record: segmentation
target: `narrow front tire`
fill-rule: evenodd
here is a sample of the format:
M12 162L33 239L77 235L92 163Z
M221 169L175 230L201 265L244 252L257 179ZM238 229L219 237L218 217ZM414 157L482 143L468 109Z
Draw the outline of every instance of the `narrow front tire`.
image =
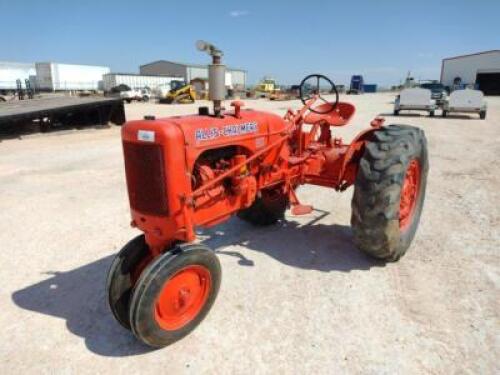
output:
M217 257L211 249L201 244L177 245L177 246L154 259L142 273L134 289L130 305L130 322L133 333L140 340L151 347L163 347L171 344L181 339L190 333L206 316L210 310L217 296L221 280L221 268Z
M106 287L107 291L109 306L116 320L126 329L130 329L129 314L129 304L133 287L139 276L141 271L152 258L146 245L144 235L139 235L126 244L115 257L108 272Z

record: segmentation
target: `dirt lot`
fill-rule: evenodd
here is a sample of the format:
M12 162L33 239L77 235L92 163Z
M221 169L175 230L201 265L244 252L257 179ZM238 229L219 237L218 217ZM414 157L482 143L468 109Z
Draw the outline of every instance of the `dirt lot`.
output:
M236 219L201 233L201 239L218 251L223 268L223 280L219 296L209 316L190 336L168 348L151 352L114 321L106 303L104 286L106 273L115 252L138 232L130 228L119 128L62 131L4 140L0 143L0 213L1 315L0 373L159 373L338 373L500 373L500 98L489 98L488 118L483 122L475 115L449 118L417 116L387 117L388 122L413 124L425 129L430 149L430 172L425 206L417 236L407 255L398 263L385 265L371 260L352 247L349 222L352 188L342 194L316 187L301 188L300 197L317 208L312 215L296 218L287 215L287 223L259 230ZM338 132L349 140L378 113L392 113L391 95L381 94L347 97L358 106L352 126ZM173 106L136 103L126 106L128 120L148 114L161 115L193 113L195 105ZM282 115L288 106L298 107L298 102L271 102L247 101L247 107L271 110Z

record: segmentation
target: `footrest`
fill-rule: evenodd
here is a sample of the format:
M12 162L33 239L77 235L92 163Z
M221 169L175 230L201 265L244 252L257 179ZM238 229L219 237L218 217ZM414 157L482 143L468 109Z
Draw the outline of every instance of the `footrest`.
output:
M309 214L313 211L313 207L309 205L295 204L297 205L292 206L292 207L291 211L293 215L297 215L297 216Z

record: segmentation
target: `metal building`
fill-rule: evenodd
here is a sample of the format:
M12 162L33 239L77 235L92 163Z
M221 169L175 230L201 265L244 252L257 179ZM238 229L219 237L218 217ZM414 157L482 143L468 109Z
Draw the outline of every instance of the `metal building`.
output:
M154 90L160 86L167 85L173 80L181 80L185 78L181 77L162 76L154 75L144 75L129 73L108 73L103 76L104 87L104 91L110 91L112 88L122 84L126 85L133 89L141 89L147 87Z
M189 82L194 79L208 79L208 69L207 65L191 64L187 64L163 60L156 61L146 64L140 66L140 73L144 75L153 75L176 76L183 77L186 82ZM246 85L246 71L241 69L226 67L226 86L236 89L244 89Z
M500 95L500 50L493 50L447 58L443 59L441 71L441 83L446 86L452 88L456 86L474 86L487 95Z

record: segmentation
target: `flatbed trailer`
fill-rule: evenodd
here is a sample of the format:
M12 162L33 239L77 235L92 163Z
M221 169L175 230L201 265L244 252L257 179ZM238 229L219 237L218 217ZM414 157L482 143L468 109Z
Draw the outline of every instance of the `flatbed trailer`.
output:
M120 125L125 122L125 114L122 99L114 98L78 97L50 97L27 100L20 100L5 102L0 102L0 128L7 127L21 123L27 123L35 121L39 121L46 128L50 127L54 124L71 124L88 125L92 124L105 125L111 122L115 124Z

